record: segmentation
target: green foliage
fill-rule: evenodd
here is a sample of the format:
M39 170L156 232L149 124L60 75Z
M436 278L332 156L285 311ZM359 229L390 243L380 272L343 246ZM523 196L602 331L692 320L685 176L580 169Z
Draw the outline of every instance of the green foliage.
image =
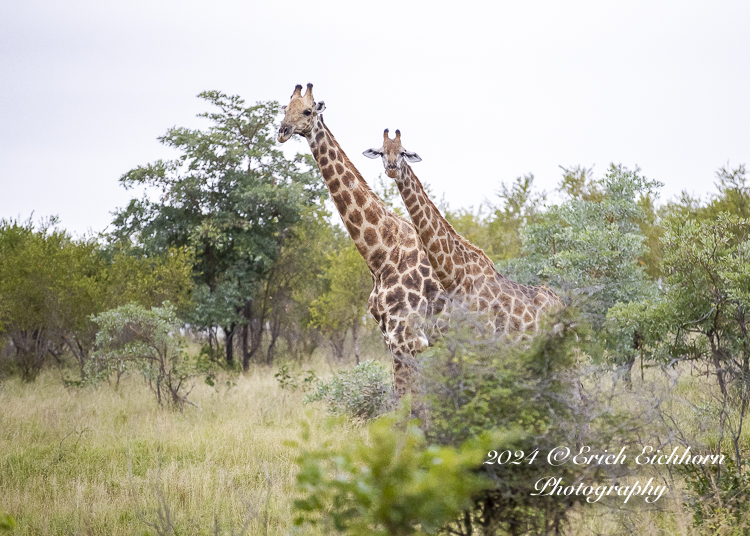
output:
M17 525L13 517L6 513L2 513L0 516L0 530L11 531L15 529Z
M445 216L457 232L473 244L483 249L488 256L497 262L517 257L522 249L521 229L537 220L540 215L540 209L546 198L545 192L535 193L533 189L534 176L530 174L518 178L509 186L503 183L497 194L501 201L499 205L489 204L489 213L485 215L481 206L476 213L470 210L460 209L454 212L445 211Z
M345 245L344 231L329 222L330 214L319 205L304 209L302 219L293 227L269 276L261 285L262 295L267 302L265 317L270 319L269 341L266 364L272 364L275 337L282 336L286 344L286 352L293 358L299 361L310 357L314 350L322 341L319 330L312 326L311 304L324 293L326 281L323 273L328 264L328 256ZM259 307L257 317L262 314Z
M55 229L57 220L51 219L36 230L30 220L22 224L11 221L0 220L0 333L4 329L16 348L16 361L25 380L34 379L49 355L59 362L66 352L75 357L82 380L94 341L96 329L90 316L131 301L147 305L158 305L167 300L174 300L183 310L188 308L191 288L190 260L183 250L170 250L163 255L144 257L120 246L101 249L93 238L72 239L66 232Z
M318 380L315 391L305 397L305 403L324 401L332 413L362 419L368 419L373 418L391 409L393 396L391 384L391 377L385 367L367 359L350 370L340 370L327 383Z
M750 302L750 240L742 239L749 222L727 214L720 214L716 221L681 221L674 219L667 222L663 240L664 248L663 270L666 275L663 293L659 300L651 300L619 306L611 312L611 318L641 332L648 356L663 361L675 358L704 360L710 362L719 359L720 368L734 377L742 377L741 369L736 368L736 359L747 350L746 316Z
M146 308L136 304L128 304L100 314L93 318L99 329L96 338L97 348L89 365L88 381L94 383L106 379L114 372L121 372L133 369L143 375L157 398L158 403L163 406L165 402L178 409L188 402L187 397L189 393L187 382L193 376L194 370L190 365L184 351L184 343L179 332L179 324L174 307L167 303L162 307Z
M663 240L664 246L663 272L667 274L663 292L659 300L649 300L628 304L620 304L611 311L609 318L620 327L641 335L645 357L662 362L676 360L695 360L713 365L724 397L729 395L728 383L740 382L739 393L745 393L750 385L750 338L748 331L750 308L750 240L743 238L750 222L722 212L716 221L668 220ZM742 394L742 403L747 405L748 395Z
M639 333L643 358L670 364L689 360L708 370L713 369L717 379L719 394L714 397L717 417L715 422L718 441L712 450L719 450L727 443L733 450L733 464L715 473L702 469L685 469L685 477L694 494L692 501L697 525L710 525L729 516L739 520L747 515L748 474L747 461L742 452L748 447L742 440L743 425L750 407L750 242L747 231L750 221L721 212L715 221L673 218L668 221L663 239L663 255L662 272L667 275L660 298L627 304L619 304L611 309L608 319L619 328L631 333Z
M750 529L750 462L744 460L739 466L730 458L725 467L711 465L707 466L687 464L678 468L685 477L685 481L691 493L688 503L694 514L693 519L694 525L700 527L706 531L728 525L736 529L730 534L745 535Z
M318 450L303 452L298 461L300 469L297 479L299 490L303 497L295 502L295 508L301 513L294 523L300 524L309 523L353 535L372 536L395 536L417 534L435 534L445 523L471 504L471 497L489 485L489 481L473 470L484 456L491 441L488 435L457 448L430 446L418 426L413 422L402 424L394 417L384 417L369 426L369 441L355 442L333 453L328 445Z
M302 371L296 370L287 364L283 364L279 368L278 372L273 375L282 389L294 391L300 390L306 392L312 389L319 380L314 371L310 370Z
M510 344L505 339L476 336L476 328L471 325L447 334L433 347L426 351L421 362L425 405L430 418L426 436L434 442L455 447L489 432L502 434L503 440L491 447L497 451L523 452L521 464L482 465L483 469L493 481L493 486L474 498L473 507L451 525L454 534L471 534L481 526L484 534L495 534L499 529L518 534L521 527L542 533L560 525L572 501L565 497L532 497L537 480L549 477L549 465L543 460L549 450L560 445L597 444L590 438L585 438L589 417L580 396L576 360L587 347L588 330L573 307L564 307L556 312L545 329L529 343ZM555 468L555 476L573 483L582 473L580 467L566 465ZM535 451L540 457L535 464L529 462Z
M242 332L243 369L248 369L251 358L258 349L267 321L266 315L271 308L263 287L273 269L292 227L299 221L304 207L316 204L325 193L317 172L310 159L298 155L291 163L277 147L275 137L278 103L268 102L247 107L240 97L209 91L199 95L218 111L199 114L210 123L203 131L173 127L159 141L180 152L180 156L173 161L160 161L133 169L120 179L124 187L146 186L156 190L157 196L149 195L131 201L128 207L119 211L114 222L116 237L129 240L151 253L164 253L171 247L185 248L194 258L193 277L197 286L195 296L197 307L190 320L193 325L206 328L220 325L225 332L226 357L231 363L234 336L237 326L256 326L258 333Z
M310 325L319 329L328 339L336 357L343 358L345 338L348 328L352 328L356 348L364 317L367 313L367 301L372 288L372 277L363 258L351 241L327 255L322 275L324 289L310 305Z
M101 264L95 255L95 242L91 240L74 241L66 232L55 229L56 219L49 219L37 232L30 220L22 224L12 221L0 220L0 307L0 329L6 331L16 350L16 361L25 380L34 380L49 355L59 359L64 351L64 338L74 331L85 328L87 316L102 302L97 277Z
M158 306L167 301L173 305L179 314L183 314L193 308L192 295L193 288L192 275L193 257L183 248L169 248L162 254L143 255L139 250L121 242L106 245L99 253L106 261L106 269L103 275L107 296L100 310L110 309L128 303L136 303L146 306Z
M597 331L603 327L608 309L618 302L629 302L649 296L655 291L639 258L646 253L645 239L638 222L645 217L637 201L644 196L652 195L660 183L643 178L638 172L612 165L604 177L582 191L579 184L569 189L577 196L560 205L551 207L538 221L523 230L525 257L501 266L500 271L512 278L528 283L545 283L560 289L573 289L580 293L584 292L591 298L582 306L587 319Z
M570 169L560 166L564 173L558 191L565 195L570 200L576 200L599 203L604 199L605 194L600 185L596 181L592 179L592 168L588 169L579 165L571 167Z
M556 324L554 329L550 327L532 340L530 346L526 343L511 344L503 339L488 335L477 337L476 328L468 322L443 336L436 344L425 351L422 359L421 372L425 393L424 397L430 416L429 437L439 443L456 445L487 430L498 429L509 431L519 426L535 436L542 434L558 419L572 416L571 409L567 404L570 397L576 356L581 352L582 341L589 333L572 307L564 307L555 313L550 321ZM537 404L530 404L528 400L536 400Z
M638 220L639 227L646 240L646 249L640 258L650 279L655 280L662 276L660 267L662 255L662 245L661 238L663 235L664 229L661 222L660 212L664 212L654 204L655 196L650 194L640 196L637 202L644 216Z

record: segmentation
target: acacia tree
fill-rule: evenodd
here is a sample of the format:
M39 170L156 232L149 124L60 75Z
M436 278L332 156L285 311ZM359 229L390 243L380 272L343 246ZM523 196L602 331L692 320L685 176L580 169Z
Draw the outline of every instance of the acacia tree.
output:
M195 325L205 328L220 326L224 332L226 360L232 364L235 337L240 333L243 369L247 370L266 328L266 318L257 314L262 282L269 278L292 226L299 221L303 208L319 201L325 192L315 166L311 166L309 159L298 155L291 161L276 147L274 119L279 106L274 102L261 102L248 107L240 97L211 91L198 95L219 111L198 114L210 123L203 129L172 128L158 140L182 153L178 158L137 167L124 175L120 180L124 187L146 186L156 190L157 195L133 199L127 207L118 211L114 222L116 238L128 238L148 252L164 252L170 247L184 247L194 256L195 312L188 320Z
M566 169L560 189L569 199L561 204L551 207L539 217L538 221L522 230L524 241L523 257L505 262L499 267L500 271L516 281L534 284L542 283L579 295L579 307L596 332L602 335L608 346L620 350L609 354L613 361L626 366L625 381L630 384L630 371L635 361L639 344L638 336L632 333L628 340L623 340L624 332L616 329L607 331L605 324L607 311L616 303L642 300L654 294L656 287L649 277L642 259L647 250L646 239L640 227L645 215L639 203L645 196L653 196L661 183L644 178L638 170L630 171L621 166L611 165L603 179L591 180L589 170L581 168Z
M746 422L750 413L750 257L749 220L725 212L717 214L716 221L672 218L668 220L662 241L664 253L661 268L665 276L662 292L658 298L626 304L618 304L609 311L608 319L622 332L640 334L643 357L664 366L673 366L681 362L691 362L716 376L716 383L709 383L709 395L693 407L694 414L704 422L690 425L700 435L689 438L691 433L674 421L676 436L683 445L720 453L725 446L731 447L732 457L725 466L711 467L689 464L680 468L695 499L689 502L694 511L694 522L700 525L713 518L745 529L750 509L750 485L746 447Z

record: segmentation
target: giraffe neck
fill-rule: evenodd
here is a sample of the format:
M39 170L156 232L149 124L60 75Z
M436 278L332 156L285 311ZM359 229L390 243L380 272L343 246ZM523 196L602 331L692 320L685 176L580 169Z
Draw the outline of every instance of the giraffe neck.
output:
M361 175L348 158L330 131L323 122L322 117L318 116L310 132L305 134L329 192L344 223L358 250L366 262L371 272L377 273L387 257L390 248L386 247L393 237L397 236L398 226L384 204L371 190Z
M470 284L466 278L468 261L478 261L477 257L481 257L481 264L490 265L494 271L494 265L484 252L463 238L442 215L426 193L423 186L406 161L402 161L396 182L405 204L436 274L446 290L451 291L459 287L466 287Z

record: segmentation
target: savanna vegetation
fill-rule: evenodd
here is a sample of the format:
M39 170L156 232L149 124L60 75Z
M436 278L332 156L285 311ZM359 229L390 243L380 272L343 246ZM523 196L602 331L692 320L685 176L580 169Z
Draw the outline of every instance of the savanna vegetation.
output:
M238 97L207 91L204 129L172 128L160 139L177 157L140 166L120 177L124 188L145 187L145 194L116 212L110 234L73 237L57 219L0 221L0 530L15 534L442 534L465 535L578 534L750 534L750 434L746 423L750 401L750 190L744 166L720 168L713 196L659 201L659 182L615 164L599 175L584 167L563 168L557 190L540 193L532 175L497 184L494 198L475 210L440 205L454 228L490 255L502 273L521 283L550 285L566 300L533 342L514 345L487 332L468 314L453 313L450 327L420 359L422 422L410 418L409 399L398 404L393 397L389 354L365 308L372 281L365 264L331 212L323 183L309 155L286 159L275 142L277 103L246 104ZM650 447L652 454L690 451L692 456L723 457L721 463L634 463L637 455ZM592 454L627 452L628 463L550 463L563 448ZM390 207L404 214L395 185L380 179L371 184ZM622 496L647 482L664 488L661 497ZM619 486L598 499L595 489Z

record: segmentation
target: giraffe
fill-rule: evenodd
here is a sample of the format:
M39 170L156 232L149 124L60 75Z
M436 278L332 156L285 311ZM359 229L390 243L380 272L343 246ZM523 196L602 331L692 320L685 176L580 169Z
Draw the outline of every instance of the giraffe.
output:
M543 314L546 310L562 305L560 298L548 288L518 284L501 275L487 255L456 232L427 195L421 183L407 162L421 162L419 155L402 147L400 130L396 130L395 139L390 139L388 128L383 133L383 146L379 149L369 149L362 154L369 158L382 157L386 174L395 180L431 264L438 278L453 302L483 315L489 326L495 333L517 339L538 331Z
M412 224L388 210L383 202L376 196L343 151L323 120L324 102L314 102L312 84L308 84L303 96L301 84L295 87L289 105L282 107L284 115L278 134L278 141L283 143L296 133L306 138L328 189L345 226L368 267L373 279L373 288L368 300L368 309L378 324L393 358L395 394L399 398L408 392L417 392L414 380L416 368L415 355L429 345L425 332L425 320L441 310L443 290L420 243L416 230Z

